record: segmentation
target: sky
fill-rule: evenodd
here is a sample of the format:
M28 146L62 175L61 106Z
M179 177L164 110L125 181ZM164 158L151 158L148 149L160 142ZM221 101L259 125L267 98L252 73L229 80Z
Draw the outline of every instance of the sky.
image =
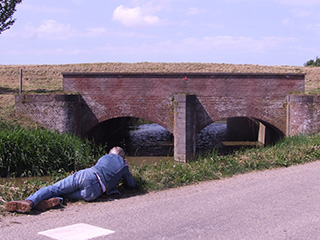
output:
M24 0L18 6L14 16L16 21L12 27L0 34L0 64L8 65L37 64L63 64L86 63L117 62L133 63L138 62L190 62L213 63L302 66L309 60L320 56L320 0L90 0Z

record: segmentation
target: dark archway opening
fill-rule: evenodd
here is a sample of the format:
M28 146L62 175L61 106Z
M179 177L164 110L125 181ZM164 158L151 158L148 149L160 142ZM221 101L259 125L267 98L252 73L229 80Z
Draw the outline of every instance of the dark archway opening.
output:
M113 147L118 146L123 147L129 156L173 156L174 149L173 134L168 131L160 125L137 118L125 117L111 119L103 122L93 128L88 132L86 137L98 144L105 146L107 152ZM236 150L241 148L263 146L273 144L282 139L285 135L274 126L264 121L245 117L236 117L222 120L209 125L197 134L196 143L196 153L202 155L215 150L220 154L228 154Z
M128 156L173 156L173 135L160 125L138 118L124 117L107 120L102 122L93 128L87 133L86 137L91 140L106 147L106 151L109 151L112 147L117 146L123 147Z
M204 154L215 150L220 154L228 154L241 148L257 147L275 144L275 143L284 138L284 134L274 126L262 120L245 117L235 117L233 118L227 118L209 125L197 134L196 150L197 154Z
M285 136L285 134L277 128L269 123L262 120L257 120L259 121L266 126L266 130L265 145L273 145L284 138Z
M102 122L94 127L90 130L87 133L85 137L94 142L98 145L101 145L105 146L107 151L109 151L112 147L117 146L124 147L125 145L125 140L127 137L128 132L127 129L128 123L129 125L130 118L129 118L123 117L125 118L116 118L112 119Z
M281 131L274 126L262 120L253 118L243 117L236 117L232 118L227 118L227 132L226 141L238 143L243 143L244 146L247 142L249 146L252 143L256 143L256 145L264 146L273 144L277 142L282 139L283 139L284 135Z

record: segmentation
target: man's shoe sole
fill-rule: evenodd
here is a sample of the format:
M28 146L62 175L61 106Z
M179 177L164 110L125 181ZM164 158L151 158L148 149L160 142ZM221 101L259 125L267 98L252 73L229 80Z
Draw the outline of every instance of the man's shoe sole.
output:
M62 202L60 198L51 198L47 200L42 200L33 208L37 210L43 210L41 211L49 209L61 204L61 202Z
M26 201L12 201L7 203L6 203L4 208L8 211L12 212L25 213L31 212L31 208L32 208L30 203Z

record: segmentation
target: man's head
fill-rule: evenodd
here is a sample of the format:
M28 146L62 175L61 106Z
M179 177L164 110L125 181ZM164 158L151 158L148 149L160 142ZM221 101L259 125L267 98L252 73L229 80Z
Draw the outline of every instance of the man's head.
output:
M117 147L113 147L109 152L109 154L116 154L123 158L123 160L125 156L125 152L121 147L115 146Z

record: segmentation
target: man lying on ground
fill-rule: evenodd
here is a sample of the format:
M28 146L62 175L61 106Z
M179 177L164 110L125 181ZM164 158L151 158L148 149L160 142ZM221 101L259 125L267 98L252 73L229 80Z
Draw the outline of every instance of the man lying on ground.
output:
M124 159L125 153L123 149L119 147L114 147L109 152L109 154L102 156L93 167L81 170L59 181L54 184L40 189L25 200L15 201L11 201L5 204L5 209L13 212L26 213L30 212L32 209L43 210L49 209L62 203L63 197L79 200L92 201L96 199L104 193L111 194L119 193L116 188L121 179L123 179L124 186L132 189L137 187L133 178L129 170L129 167L126 160Z

